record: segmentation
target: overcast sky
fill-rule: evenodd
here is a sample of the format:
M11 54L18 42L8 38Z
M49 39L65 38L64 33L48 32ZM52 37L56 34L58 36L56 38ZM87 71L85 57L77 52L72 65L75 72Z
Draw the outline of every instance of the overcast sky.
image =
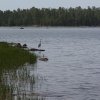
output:
M10 9L11 10L19 8L24 9L22 8L26 9L24 8L30 8L34 6L34 7L43 8L51 8L66 7L64 8L74 7L81 6L82 7L93 6L100 7L100 0L0 0L0 10L5 10Z

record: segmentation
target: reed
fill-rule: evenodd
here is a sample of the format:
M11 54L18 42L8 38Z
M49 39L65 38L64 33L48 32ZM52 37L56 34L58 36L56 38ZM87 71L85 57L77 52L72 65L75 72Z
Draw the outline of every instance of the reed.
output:
M0 100L12 100L12 96L11 94L13 89L12 88L12 87L7 86L3 84L2 83L3 78L2 75L4 71L9 70L14 70L18 69L18 67L22 66L26 63L33 64L36 62L36 58L37 58L35 54L34 53L30 53L29 51L22 49L24 48L19 48L11 45L10 43L4 42L0 42Z

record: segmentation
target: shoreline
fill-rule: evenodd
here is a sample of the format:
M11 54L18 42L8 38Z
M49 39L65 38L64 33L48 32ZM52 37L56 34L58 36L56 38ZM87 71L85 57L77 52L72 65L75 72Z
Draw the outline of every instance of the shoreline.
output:
M0 26L0 28L16 28L20 29L21 27L26 28L100 28L100 26Z

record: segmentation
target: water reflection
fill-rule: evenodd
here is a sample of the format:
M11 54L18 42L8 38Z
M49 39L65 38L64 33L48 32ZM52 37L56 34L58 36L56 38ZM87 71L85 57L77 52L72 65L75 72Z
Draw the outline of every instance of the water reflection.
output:
M35 90L34 86L35 82L34 72L34 68L37 67L37 64L33 65L26 64L25 66L20 68L16 70L12 70L6 71L8 70L3 71L3 73L1 79L1 84L0 86L2 87L0 87L3 92L2 91L3 95L2 93L2 98L0 98L0 100L2 99L5 100L42 100L46 99L42 97L37 93L34 93L34 88Z

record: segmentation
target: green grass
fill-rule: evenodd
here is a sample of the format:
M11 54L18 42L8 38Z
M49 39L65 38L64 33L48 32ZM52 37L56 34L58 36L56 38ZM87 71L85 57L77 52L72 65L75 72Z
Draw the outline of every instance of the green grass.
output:
M31 64L36 62L36 55L29 52L30 51L25 50L22 48L14 47L12 46L8 43L4 42L0 42L0 70L4 69L8 69L17 68L19 66L21 66L25 64L26 63L30 63Z
M6 85L2 84L2 72L6 70L16 70L17 68L22 66L26 63L33 64L35 63L37 58L35 54L30 53L29 51L25 50L22 48L14 47L10 45L12 44L5 42L0 42L0 100L12 100L12 97L11 93L12 93L10 88L12 87L4 86Z

